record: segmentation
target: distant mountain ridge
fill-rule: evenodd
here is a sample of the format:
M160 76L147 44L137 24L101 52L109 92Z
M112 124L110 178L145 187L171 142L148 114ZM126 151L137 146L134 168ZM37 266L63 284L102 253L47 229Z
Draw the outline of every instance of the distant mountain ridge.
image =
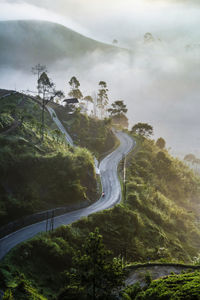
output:
M18 21L0 21L0 67L8 67L24 68L26 64L31 65L40 62L47 65L61 60L68 59L75 61L79 59L83 59L85 55L89 55L92 53L97 52L101 54L110 53L117 53L123 50L117 47L99 42L84 36L62 25L45 21L20 20Z

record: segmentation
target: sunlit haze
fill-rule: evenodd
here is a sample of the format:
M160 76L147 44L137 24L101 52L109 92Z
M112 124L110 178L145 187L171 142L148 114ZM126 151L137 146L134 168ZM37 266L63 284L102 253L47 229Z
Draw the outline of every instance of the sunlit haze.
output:
M56 1L18 0L1 0L0 7L0 21L26 19L44 20L61 24L83 35L111 45L114 38L118 41L117 46L131 50L131 54L119 54L115 56L100 58L97 52L90 55L86 55L74 63L68 58L51 63L48 68L52 78L60 88L67 92L67 82L71 76L76 75L80 80L81 88L85 94L96 92L99 80L104 80L108 83L110 102L120 99L125 101L129 110L128 115L131 126L139 121L151 123L154 127L155 138L162 136L166 139L168 147L172 147L172 152L181 155L192 152L200 156L199 115L200 108L199 93L200 57L200 7L197 1L167 1L100 0L60 0ZM31 68L31 63L24 70L11 66L1 66L0 82L1 88L24 89L33 89L35 85L35 78L28 72ZM145 45L144 40L145 32L150 32L154 38L154 43Z

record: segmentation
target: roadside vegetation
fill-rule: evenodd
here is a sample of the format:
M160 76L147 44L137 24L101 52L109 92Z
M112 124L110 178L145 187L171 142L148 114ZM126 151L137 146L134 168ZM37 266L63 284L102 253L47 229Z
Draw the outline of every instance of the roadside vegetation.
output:
M0 208L0 225L6 224L10 221L32 213L51 208L68 205L81 202L85 200L90 201L96 200L96 176L94 170L93 158L90 152L85 149L78 147L74 149L67 145L64 138L51 119L50 115L45 110L44 115L45 122L43 131L44 134L43 141L41 141L41 109L39 104L28 97L17 94L0 100L0 107L1 113L0 124L1 128L0 137ZM16 126L12 129L13 121Z
M60 120L62 120L63 125L72 137L74 142L81 147L85 147L91 151L99 159L106 153L112 149L117 144L117 140L111 129L111 119L105 117L108 110L108 104L109 100L108 95L108 90L106 82L100 80L98 87L99 87L96 99L93 99L90 95L84 96L80 88L80 82L74 75L70 80L68 84L67 89L69 89L68 95L70 98L65 100L65 107L56 105L52 101L50 104L54 109ZM77 107L73 104L73 100L75 100L75 103L79 103L79 107ZM89 105L91 106L90 109L90 114L89 111ZM72 103L69 101L72 100Z
M91 151L99 159L103 154L107 152L114 147L117 142L116 138L111 129L111 123L109 119L101 120L87 116L86 114L82 114L78 109L72 114L68 114L67 108L62 107L54 104L51 104L55 111L59 119L62 120L62 124L70 134L74 142L81 147L85 147Z
M152 300L183 299L193 300L194 299L199 299L200 276L200 272L197 271L193 272L187 272L180 275L172 274L166 277L156 280L152 281L150 276L146 277L150 279L146 281L145 287L143 288L137 283L133 285L126 288L124 292L123 299L126 300Z
M4 281L4 289L16 280L16 270L21 274L43 295L49 299L56 299L63 289L68 285L73 286L68 277L71 268L75 268L72 258L74 254L81 250L83 242L97 226L106 248L112 251L112 257L122 258L123 266L131 263L155 261L162 262L192 263L194 256L198 256L200 235L196 209L200 194L200 179L186 166L180 161L171 157L165 148L165 141L161 140L155 142L145 137L152 135L152 128L147 127L135 136L135 132L130 133L137 139L137 152L129 154L126 163L127 170L126 177L126 194L122 203L108 210L91 215L68 226L63 226L50 233L41 234L33 239L18 246L7 255L1 265L1 275ZM137 292L141 292L144 299L165 299L163 298L148 298L139 286ZM124 299L136 299L132 296L136 292L131 290ZM122 161L119 171L123 177L124 165Z
M200 178L196 175L180 161L170 156L166 149L162 149L152 141L139 136L138 142L141 148L128 162L127 180L126 187L127 193L124 205L140 217L141 230L136 235L140 237L141 249L140 256L143 257L142 253L151 260L162 258L171 261L177 259L180 261L190 261L191 257L197 254L199 247L199 240L200 234L198 216L198 204L200 197Z

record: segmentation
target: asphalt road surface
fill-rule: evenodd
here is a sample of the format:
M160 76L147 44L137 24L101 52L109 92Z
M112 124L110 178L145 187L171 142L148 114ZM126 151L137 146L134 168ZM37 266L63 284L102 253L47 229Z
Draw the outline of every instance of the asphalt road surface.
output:
M131 138L125 133L120 132L116 132L116 135L120 141L120 145L117 149L102 160L99 166L102 185L102 188L106 196L100 198L97 202L94 203L89 207L70 212L60 216L54 217L54 228L55 228L64 224L65 225L69 224L83 217L87 216L91 214L111 207L120 202L121 198L121 188L117 173L117 167L119 163L123 156L129 153L135 145L135 141ZM20 243L35 236L37 233L46 231L46 220L41 222L25 227L0 239L0 259L4 257L6 253L15 246Z

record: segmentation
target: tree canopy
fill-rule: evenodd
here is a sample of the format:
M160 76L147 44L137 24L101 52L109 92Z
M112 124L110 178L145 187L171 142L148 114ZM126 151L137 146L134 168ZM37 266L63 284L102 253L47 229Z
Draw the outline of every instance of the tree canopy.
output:
M71 89L69 93L67 94L71 97L77 98L78 99L82 99L83 97L83 95L79 88L80 87L80 83L76 77L74 76L70 79L69 84Z
M161 149L164 149L166 145L166 144L165 140L161 137L157 139L159 140L156 141L156 145Z
M121 126L128 127L128 120L125 114L126 114L128 110L127 111L126 105L125 105L123 100L118 100L111 104L111 108L108 109L108 113L109 112L114 124L123 125Z
M93 103L94 102L93 98L89 95L87 96L85 96L84 99L85 100L88 102Z
M44 99L48 98L51 93L52 93L55 86L53 82L50 80L46 72L43 72L40 76L38 80L38 86L39 94L42 94L43 99Z
M132 128L132 132L135 134L137 134L144 137L151 137L149 136L153 135L153 127L147 123L139 123L135 124Z
M94 101L93 98L89 95L85 96L83 99L85 102L86 100L86 111L88 111L88 105L89 103L93 103L94 105Z
M100 81L99 84L99 88L97 98L97 105L100 111L100 113L101 119L102 119L105 113L106 108L108 104L108 90L107 85L105 81Z
M123 285L124 277L124 273L122 267L122 263L120 259L114 258L113 260L111 251L106 249L103 243L102 237L99 233L99 229L96 228L95 232L91 232L83 245L82 250L75 255L73 259L74 263L74 267L70 275L71 280L70 285L67 286L64 292L61 293L59 299L69 299L70 294L70 299L74 299L81 294L81 299L117 299L117 294Z
M109 113L110 111L111 116L114 116L127 113L128 110L127 110L126 106L123 101L124 100L118 100L111 104L112 108L108 109Z

